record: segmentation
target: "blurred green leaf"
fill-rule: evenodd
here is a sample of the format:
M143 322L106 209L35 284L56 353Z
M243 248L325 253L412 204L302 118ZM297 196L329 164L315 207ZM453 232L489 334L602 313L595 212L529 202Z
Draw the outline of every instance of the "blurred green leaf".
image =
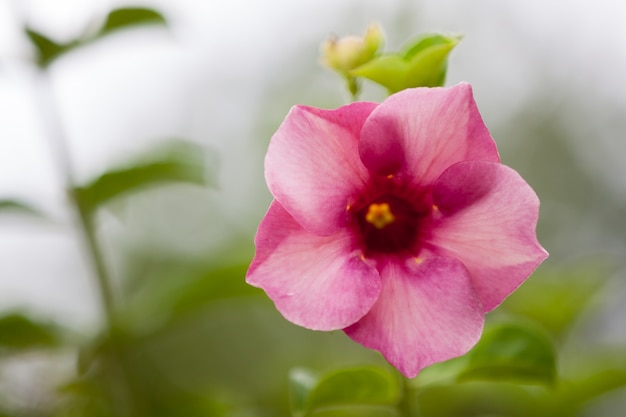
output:
M39 217L43 217L43 215L40 211L29 205L23 202L17 200L9 199L0 200L0 212L6 211L9 212L13 212L23 214L31 215Z
M107 341L91 365L89 372L62 387L61 392L64 396L64 405L77 416L149 416L160 417L181 416L188 417L223 416L232 414L227 412L229 407L221 402L206 390L189 391L175 384L159 371L158 367L149 358L145 358L145 353L137 340L128 339L123 343L113 340Z
M21 350L53 347L59 345L59 338L56 330L52 325L37 322L20 313L13 313L0 317L0 349L5 350Z
M525 387L497 382L469 382L464 384L445 385L441 386L433 385L418 391L414 394L415 405L419 411L419 416L436 417L483 417L492 416L521 417L535 417L546 416L536 400L536 396ZM565 417L560 414L552 414L551 416Z
M613 369L605 369L599 370L588 376L571 383L567 390L566 401L569 405L577 404L581 407L586 403L598 397L616 389L626 387L626 367L622 365Z
M140 25L152 24L161 25L166 25L166 20L163 15L153 9L145 8L119 8L110 12L107 17L105 23L100 32L101 35L120 29Z
M384 86L392 93L408 88L419 87L435 87L444 85L447 66L447 57L451 50L457 45L461 38L457 36L447 36L439 34L429 34L418 38L406 46L400 54L385 54L370 61L352 71L351 75L364 77Z
M417 377L409 381L410 386L420 389L425 386L436 384L445 384L454 383L457 379L459 374L467 367L468 359L467 355L466 355L445 361L433 364L421 370Z
M174 312L181 314L196 309L201 308L211 302L217 300L238 297L261 295L261 291L249 285L245 281L245 275L249 264L239 264L241 265L221 266L215 266L203 271L200 275L193 277L176 295L176 299L174 305Z
M129 278L124 292L126 296L122 308L125 325L141 333L152 330L156 326L160 326L167 322L179 320L206 308L216 301L240 297L261 296L260 290L245 283L245 276L248 264L229 265L225 266L201 263L186 259L166 259L161 255L160 259L147 257L133 265L127 273Z
M97 35L74 40L70 42L62 44L56 42L36 31L28 27L24 29L27 36L36 48L38 53L37 63L41 68L45 68L57 58L63 54L79 46L84 45L93 40L117 30L133 26L150 24L155 25L166 25L166 20L163 15L153 9L136 7L137 8L122 8L113 10L108 14L104 24Z
M317 376L307 369L299 368L294 368L289 373L289 393L291 413L295 417L301 417L307 414L308 408L307 400L312 390L318 382Z
M60 44L55 42L43 35L35 31L30 28L26 27L25 32L28 37L37 50L38 54L37 62L40 67L45 68L60 55L67 52L77 46L78 42L75 41L64 44Z
M294 385L294 375L299 382L295 386L297 393L291 393L291 398L295 400L294 407L294 416L305 416L316 410L334 406L361 405L386 406L392 406L398 403L401 397L401 389L400 382L397 376L381 368L372 366L365 366L355 368L343 369L331 372L319 377L316 382L311 375L299 370L292 374L292 389ZM308 397L304 397L308 390Z
M480 341L467 355L467 365L458 377L462 381L480 379L513 381L525 383L550 385L554 383L557 374L556 365L556 351L551 339L542 329L529 324L518 322L508 322L495 324L486 329Z
M319 409L311 413L312 416L317 417L398 417L398 413L396 409L391 407L377 407L367 405L369 406L344 406L340 408Z
M563 269L550 271L542 270L538 271L522 286L502 304L501 309L530 318L540 323L555 336L559 338L563 337L588 305L589 306L600 290L607 281L605 277L608 275L607 267L594 262L585 261Z
M169 182L178 182L204 185L208 182L205 174L204 149L200 146L191 142L179 141L174 141L138 161L133 164L107 172L86 186L76 188L74 192L83 210L90 212L113 199L129 193L143 189L148 186Z

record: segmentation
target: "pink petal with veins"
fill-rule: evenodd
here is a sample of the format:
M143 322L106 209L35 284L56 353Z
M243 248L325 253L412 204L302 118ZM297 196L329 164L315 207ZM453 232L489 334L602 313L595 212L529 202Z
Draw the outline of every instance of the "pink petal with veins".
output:
M381 269L383 287L380 297L367 315L355 324L345 329L346 334L354 340L368 348L380 351L386 359L406 376L410 378L415 377L421 369L431 364L464 354L472 348L479 339L483 328L484 316L480 300L473 288L469 273L462 263L452 258L438 257L430 257L419 263L412 259L403 264L396 262L390 262Z
M330 235L346 224L346 208L352 196L358 193L363 187L368 178L368 172L362 164L358 154L358 143L359 133L365 120L378 104L372 103L358 102L333 110L324 110L301 106L297 106L292 109L271 140L265 160L265 175L268 186L272 194L291 215L306 229L318 235Z
M274 201L260 225L255 242L257 247L257 252L247 274L247 283L262 288L274 302L278 310L289 320L296 324L315 330L335 330L344 328L354 323L367 313L377 299L381 289L381 281L378 271L361 257L361 252L354 244L353 236L344 231L328 237L322 237L314 235L302 228L282 207L278 202Z
M468 269L486 312L497 306L529 276L548 255L538 242L535 230L539 213L539 200L530 186L512 169L503 165L489 162L470 161L457 164L445 171L435 184L433 190L433 199L442 215L441 221L432 225L430 243L442 253L460 260Z
M418 88L405 90L391 96L377 107L368 118L363 128L359 148L362 161L372 172L383 176L392 175L404 178L416 185L428 186L437 179L442 172L454 163L466 160L481 160L499 162L496 146L481 117L474 101L471 86L465 82L450 88Z

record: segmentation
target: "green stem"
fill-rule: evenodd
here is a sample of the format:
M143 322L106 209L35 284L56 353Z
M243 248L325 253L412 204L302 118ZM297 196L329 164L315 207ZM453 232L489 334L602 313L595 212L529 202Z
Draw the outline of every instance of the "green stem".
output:
M346 77L346 85L351 97L351 102L353 102L357 101L360 93L360 83L358 79L354 77Z
M400 375L402 385L402 389L403 393L402 398L397 406L400 417L420 417L420 412L417 406L417 402L415 398L418 395L417 390L414 386L411 385L411 381L402 375Z
M98 285L104 314L107 322L107 328L110 332L115 323L115 313L112 289L110 286L110 279L105 264L101 249L97 239L92 214L83 208L80 202L72 192L72 197L74 205L78 212L78 217L81 231L89 253Z
M115 320L113 294L110 285L110 280L99 243L98 243L93 222L93 214L85 209L78 196L74 191L76 187L71 166L71 155L66 141L66 137L57 108L57 104L48 74L44 72L40 72L40 95L41 114L50 137L53 142L53 148L59 168L69 193L69 197L77 217L78 225L90 259L98 285L107 331L112 329Z
M72 170L71 155L66 139L52 86L48 74L42 70L39 88L41 95L38 101L41 107L40 113L51 139L57 162L69 193L69 198L77 219L77 225L93 268L93 274L97 282L102 305L105 324L105 333L112 346L110 353L114 360L109 369L113 378L110 384L114 391L116 414L123 417L136 415L139 408L131 381L131 374L126 363L124 352L117 345L119 331L116 322L115 304L109 276L101 247L97 237L94 221L94 212L84 205L79 194Z

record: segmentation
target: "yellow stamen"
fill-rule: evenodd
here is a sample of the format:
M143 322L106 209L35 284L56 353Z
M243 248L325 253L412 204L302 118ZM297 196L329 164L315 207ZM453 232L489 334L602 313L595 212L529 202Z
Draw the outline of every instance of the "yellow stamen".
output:
M378 229L382 229L396 220L390 209L389 204L385 203L378 204L372 203L369 207L365 219L367 222L373 225Z

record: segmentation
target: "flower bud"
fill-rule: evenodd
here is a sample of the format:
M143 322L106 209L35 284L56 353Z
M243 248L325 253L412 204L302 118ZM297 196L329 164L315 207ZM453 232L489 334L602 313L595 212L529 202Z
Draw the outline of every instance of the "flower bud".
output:
M349 76L349 72L353 69L373 59L382 45L384 40L384 36L382 30L378 24L371 24L363 37L353 36L349 36L341 38L332 37L324 42L321 46L321 60L322 64L329 68L337 71L345 76Z

